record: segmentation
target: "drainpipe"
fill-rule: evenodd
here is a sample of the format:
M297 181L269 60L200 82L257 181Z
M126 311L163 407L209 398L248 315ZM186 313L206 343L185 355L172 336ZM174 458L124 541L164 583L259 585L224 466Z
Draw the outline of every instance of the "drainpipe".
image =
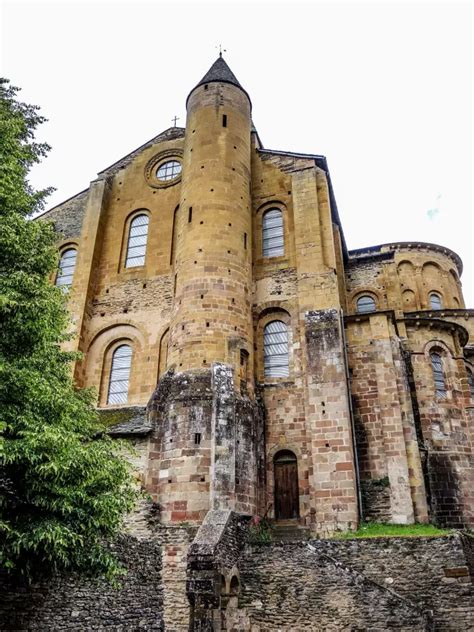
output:
M344 358L344 365L346 381L348 405L352 432L352 443L354 459L355 473L357 491L358 505L358 513L359 521L362 522L364 518L363 513L362 496L361 492L360 477L359 464L356 441L355 425L351 393L351 384L348 366L347 347L344 324L343 311L341 308L340 313L340 324Z

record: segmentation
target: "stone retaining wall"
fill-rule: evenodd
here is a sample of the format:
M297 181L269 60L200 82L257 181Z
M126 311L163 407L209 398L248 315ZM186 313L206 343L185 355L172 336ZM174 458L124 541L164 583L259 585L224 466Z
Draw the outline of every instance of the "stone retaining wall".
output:
M116 546L119 556L128 570L120 588L115 589L108 584L69 577L56 578L48 582L35 583L29 586L3 580L0 599L0 631L72 631L105 630L128 631L141 629L146 630L165 630L163 616L163 593L161 551L158 542L142 542L130 536L120 538Z
M154 523L159 517L152 511L157 508L146 503L141 509L130 517L127 526L128 533L121 536L114 545L117 555L127 570L119 588L113 588L110 584L67 575L31 584L11 581L0 574L0 631L83 632L94 630L113 630L119 632L129 632L137 630L169 630L175 632L184 632L188 630L189 616L189 604L186 595L186 572L187 552L196 530L190 527L180 526L169 527Z
M247 612L251 632L259 630L410 630L474 630L474 603L472 597L472 579L469 568L469 557L472 553L472 539L463 541L463 537L456 535L442 538L384 538L342 541L324 540L296 543L274 543L270 545L254 545L248 548L240 566L242 589L239 607Z

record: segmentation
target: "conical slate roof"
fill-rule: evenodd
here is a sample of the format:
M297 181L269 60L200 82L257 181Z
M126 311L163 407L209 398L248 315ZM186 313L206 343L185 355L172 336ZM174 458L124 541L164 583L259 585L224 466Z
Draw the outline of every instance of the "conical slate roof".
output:
M191 93L199 86L213 82L229 83L241 89L246 95L250 102L250 98L246 90L241 85L231 70L222 56L220 55L204 76L189 93L186 104Z

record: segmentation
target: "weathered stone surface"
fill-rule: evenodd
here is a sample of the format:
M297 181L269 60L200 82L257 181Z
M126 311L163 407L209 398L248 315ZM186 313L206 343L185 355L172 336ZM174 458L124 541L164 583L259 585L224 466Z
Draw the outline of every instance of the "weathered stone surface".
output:
M236 596L240 590L240 582L238 566L242 551L247 539L248 516L243 516L231 511L219 510L210 510L189 549L188 555L186 591L191 605L190 630L211 630L232 629L226 627L222 612L231 594Z
M114 630L120 632L136 630L172 630L178 632L188 630L189 614L189 604L186 595L186 565L188 548L196 532L191 526L164 526L159 523L159 512L155 506L144 501L135 513L127 519L123 535L119 537L113 547L127 572L118 588L114 588L108 584L67 575L60 576L28 585L10 581L4 575L0 575L0 630L35 631L63 631Z
M72 239L78 239L82 231L82 226L89 189L87 189L49 210L40 216L40 219L44 221L52 221L61 239L65 240Z
M151 425L147 417L145 407L136 406L138 407L131 407L118 409L102 409L98 411L102 422L108 427L107 433L112 436L145 436L151 432Z
M163 609L163 588L161 547L158 541L140 541L130 536L122 536L115 547L128 572L119 588L115 589L109 585L72 577L64 577L34 584L30 586L3 582L0 600L0 630L78 631L111 629L124 632L130 630L164 630Z
M250 624L249 630L288 630L305 629L314 631L331 630L452 630L471 629L474 622L474 604L472 598L472 578L468 572L468 554L464 549L460 535L442 538L391 538L368 540L335 541L321 540L304 543L253 545L247 549L240 565L242 588L239 608L246 611Z

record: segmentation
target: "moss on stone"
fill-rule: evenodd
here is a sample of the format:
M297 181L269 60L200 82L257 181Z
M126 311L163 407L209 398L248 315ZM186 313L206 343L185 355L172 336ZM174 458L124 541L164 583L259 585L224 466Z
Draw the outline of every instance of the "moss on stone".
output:
M133 408L114 409L106 410L99 410L98 413L100 421L104 426L108 428L121 424L128 422L140 412L142 412L140 408L133 407Z

